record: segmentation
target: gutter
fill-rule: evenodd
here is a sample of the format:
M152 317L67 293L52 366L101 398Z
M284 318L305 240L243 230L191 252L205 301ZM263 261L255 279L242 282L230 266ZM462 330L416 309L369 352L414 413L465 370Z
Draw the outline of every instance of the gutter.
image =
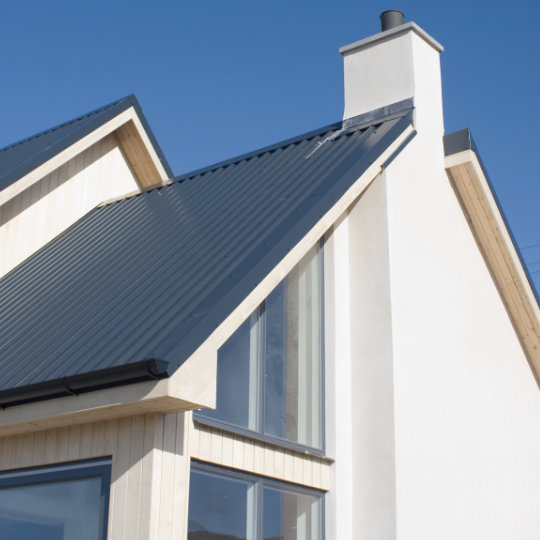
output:
M4 390L0 390L0 405L3 409L14 406L39 401L61 397L77 395L93 391L153 380L158 380L169 377L168 368L169 362L161 359L151 358L128 364L70 376Z

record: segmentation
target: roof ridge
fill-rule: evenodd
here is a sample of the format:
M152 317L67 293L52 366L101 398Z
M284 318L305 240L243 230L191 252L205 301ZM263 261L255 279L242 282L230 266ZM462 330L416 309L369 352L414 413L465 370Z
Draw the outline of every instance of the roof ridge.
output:
M389 119L394 116L403 115L405 112L414 107L413 99L409 98L393 104L380 108L318 128L278 142L213 164L208 166L179 175L174 178L174 182L191 178L222 167L238 163L245 160L288 146L304 140L309 139L332 130L339 130L341 135L349 133Z
M396 103L327 125L246 153L182 174L160 184L156 184L139 191L126 194L100 203L96 208L101 208L127 200L153 191L171 186L229 165L234 165L252 158L317 136L332 131L336 131L336 138L349 134L355 131L360 130L396 117L403 116L414 107L413 99L409 98Z
M91 116L102 112L122 102L122 101L132 99L133 94L129 94L129 95L104 105L70 120L61 123L51 128L46 129L32 135L19 140L4 147L0 148L0 153L11 149L17 146L38 138L39 137L84 119Z

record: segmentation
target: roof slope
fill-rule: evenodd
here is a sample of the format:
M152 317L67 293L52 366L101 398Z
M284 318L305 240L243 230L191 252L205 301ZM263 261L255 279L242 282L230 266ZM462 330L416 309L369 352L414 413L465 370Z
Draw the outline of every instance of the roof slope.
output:
M4 390L125 365L148 358L166 359L169 376L209 335L285 255L303 237L377 158L412 124L411 102L396 107L348 121L346 126L340 123L215 166L180 177L173 183L94 210L0 281L0 405Z
M0 191L4 189L34 169L38 167L85 136L130 107L134 107L169 177L173 176L172 172L151 131L145 119L139 104L134 95L130 95L55 127L0 149Z

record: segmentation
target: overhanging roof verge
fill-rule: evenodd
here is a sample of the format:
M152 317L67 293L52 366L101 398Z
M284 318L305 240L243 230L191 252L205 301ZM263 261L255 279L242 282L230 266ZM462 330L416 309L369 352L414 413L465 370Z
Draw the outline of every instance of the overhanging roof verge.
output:
M152 132L137 100L134 95L130 95L74 119L0 149L0 192L49 160L124 111L133 107L168 177L172 177L172 172L168 163Z
M516 331L537 382L540 387L540 309L539 296L491 183L469 129L446 135L444 141L446 170L469 223L473 234Z

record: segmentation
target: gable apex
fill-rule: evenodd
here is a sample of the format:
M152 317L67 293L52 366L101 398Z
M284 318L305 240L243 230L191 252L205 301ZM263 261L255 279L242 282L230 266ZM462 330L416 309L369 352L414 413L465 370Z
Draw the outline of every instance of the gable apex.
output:
M24 139L0 149L0 204L13 197L99 140L114 131L121 147L142 186L159 183L172 176L171 169L145 118L139 103L135 96L131 94L69 121Z

